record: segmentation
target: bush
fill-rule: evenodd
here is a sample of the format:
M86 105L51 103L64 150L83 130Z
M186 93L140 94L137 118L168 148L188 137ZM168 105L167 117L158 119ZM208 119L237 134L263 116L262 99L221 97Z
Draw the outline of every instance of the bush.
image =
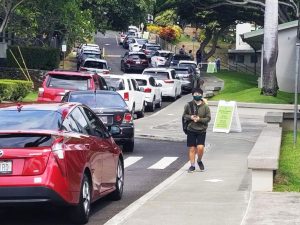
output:
M20 47L22 54L26 64L27 68L32 69L48 70L52 70L59 67L60 59L60 50L58 49L52 48L30 47ZM23 64L24 65L17 46L10 46L7 51L7 66L10 67L14 67L19 68L19 67L15 60L10 51L11 50L17 59L19 63L24 68Z
M183 31L180 26L176 25L174 25L171 27L175 32L176 40L179 40L181 36L183 33Z
M169 42L175 41L176 39L176 35L175 30L170 27L164 27L164 29L163 27L159 33L160 38Z
M20 100L26 96L32 89L33 83L29 81L18 80L14 80L0 79L0 100L3 101L3 100L10 101L16 101Z
M150 24L148 25L147 26L147 30L148 32L157 34L160 33L160 32L162 28L161 26L153 25L154 24Z

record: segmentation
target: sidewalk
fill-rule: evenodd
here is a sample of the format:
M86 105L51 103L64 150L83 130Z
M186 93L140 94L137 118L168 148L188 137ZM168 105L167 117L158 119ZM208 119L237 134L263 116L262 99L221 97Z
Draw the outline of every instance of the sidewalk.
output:
M265 125L263 121L265 113L269 111L282 111L280 110L242 107L238 109L243 131L240 133L231 133L227 134L219 133L212 133L212 127L217 107L211 104L212 118L207 134L207 148L203 160L206 170L205 172L196 172L191 174L187 173L188 163L177 172L155 188L122 211L106 223L107 225L114 224L139 225L190 225L194 224L213 225L239 225L244 221L243 225L258 224L260 225L276 223L260 223L258 219L257 223L251 222L257 211L268 208L285 209L285 205L277 204L278 208L268 205L269 202L276 203L269 200L264 204L258 204L259 198L251 198L250 205L248 206L251 194L250 189L250 179L249 172L247 168L247 157L262 129ZM187 95L153 115L135 122L137 138L148 138L175 141L185 141L186 137L182 131L181 122L181 118L184 104L191 100L191 95ZM299 198L293 197L287 201L296 201L295 207L299 207ZM280 224L300 224L296 222L289 223L284 219ZM281 192L277 195L282 196ZM274 199L271 194L270 198Z

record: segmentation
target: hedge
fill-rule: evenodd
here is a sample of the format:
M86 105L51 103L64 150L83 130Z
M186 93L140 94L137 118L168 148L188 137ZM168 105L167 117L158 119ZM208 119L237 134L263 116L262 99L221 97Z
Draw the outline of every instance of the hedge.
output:
M20 47L21 51L27 67L29 69L51 70L55 69L59 67L60 59L60 49L39 47ZM8 50L7 51L7 66L10 67L14 67L19 68L19 67L15 60L10 51L11 50L17 59L20 65L23 67L23 62L21 57L17 46L9 46Z
M16 80L0 79L0 101L4 101L2 100L9 101L16 101L20 100L30 93L29 92L32 90L33 84L33 83L29 81L20 80Z

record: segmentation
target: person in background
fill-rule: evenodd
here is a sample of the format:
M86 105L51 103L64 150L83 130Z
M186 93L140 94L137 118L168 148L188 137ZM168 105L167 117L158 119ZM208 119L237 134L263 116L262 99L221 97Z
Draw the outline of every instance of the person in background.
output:
M183 44L179 51L179 54L186 54L185 48L185 44L184 46Z
M200 49L201 48L199 48L196 53L196 57L197 65L201 63L202 61L202 53Z
M189 49L188 56L190 56L191 59L194 60L194 57L191 49L190 51Z
M215 61L216 64L217 72L220 72L221 66L221 60L219 56L218 56Z

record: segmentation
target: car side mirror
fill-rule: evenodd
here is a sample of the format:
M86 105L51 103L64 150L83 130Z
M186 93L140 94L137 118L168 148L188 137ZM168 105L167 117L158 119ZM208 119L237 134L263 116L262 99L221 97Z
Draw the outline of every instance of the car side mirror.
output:
M111 126L110 131L109 131L111 135L116 135L121 134L121 129L117 126Z

